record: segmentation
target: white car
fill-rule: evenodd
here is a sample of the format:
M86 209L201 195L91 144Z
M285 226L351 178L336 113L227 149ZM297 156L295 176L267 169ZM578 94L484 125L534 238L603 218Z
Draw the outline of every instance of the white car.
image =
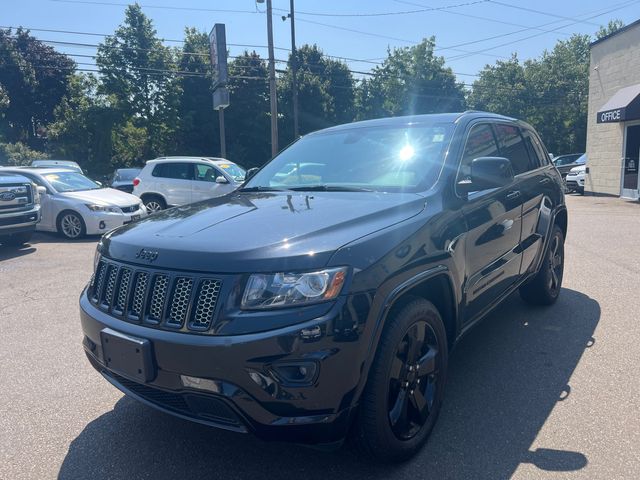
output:
M151 213L170 207L188 204L224 195L233 191L243 183L246 171L231 161L219 158L189 157L164 157L148 161L145 166L133 182L135 195L141 198L147 209Z
M586 176L586 165L580 165L580 166L572 168L569 172L566 177L566 184L568 192L575 191L584 194L584 188Z
M20 174L46 190L41 196L41 220L36 229L40 231L57 232L69 239L76 239L86 235L103 234L115 228L134 221L147 215L147 211L140 199L130 194L109 188L103 188L88 178L72 170L61 168L1 168L0 172Z

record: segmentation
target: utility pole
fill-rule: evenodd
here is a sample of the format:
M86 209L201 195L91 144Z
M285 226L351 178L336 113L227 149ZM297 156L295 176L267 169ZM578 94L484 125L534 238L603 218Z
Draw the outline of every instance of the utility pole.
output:
M271 119L271 134L272 156L276 155L278 151L277 97L275 69L272 20L272 0L266 0L267 8L267 22L268 44L269 68L270 109Z
M298 103L297 73L297 58L296 53L295 30L294 0L290 0L290 16L289 14L291 25L291 39L292 59L291 63L292 75L292 88L294 135L294 140L297 140L299 135Z

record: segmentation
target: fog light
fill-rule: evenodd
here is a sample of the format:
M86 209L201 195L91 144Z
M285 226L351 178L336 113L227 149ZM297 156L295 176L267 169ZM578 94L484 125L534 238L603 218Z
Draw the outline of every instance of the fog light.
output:
M99 224L99 228L101 229L105 229L106 225L104 221L100 221Z
M297 362L293 363L279 363L272 366L272 370L274 374L281 383L285 385L308 385L312 384L316 376L318 368L316 362Z
M183 386L190 388L196 389L203 390L215 393L220 393L220 387L218 382L214 380L206 379L202 378L183 375L180 376Z

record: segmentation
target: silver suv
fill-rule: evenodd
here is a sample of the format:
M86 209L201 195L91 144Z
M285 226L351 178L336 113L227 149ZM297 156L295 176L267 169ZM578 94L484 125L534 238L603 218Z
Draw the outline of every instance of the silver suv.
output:
M40 196L37 187L25 176L0 173L0 244L15 246L19 246L29 241L40 219Z
M149 213L155 212L173 206L183 205L224 195L234 190L244 181L245 170L234 163L221 158L189 157L164 157L148 161L145 166L133 182L134 187L133 194L141 198Z

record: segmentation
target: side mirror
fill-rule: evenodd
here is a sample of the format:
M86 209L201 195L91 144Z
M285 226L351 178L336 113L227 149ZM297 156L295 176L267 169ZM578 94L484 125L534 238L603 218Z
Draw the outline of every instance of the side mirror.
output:
M459 189L467 193L502 187L511 183L514 178L511 162L507 158L497 157L481 157L473 160L471 164L471 172L470 179L462 181L458 183Z
M220 184L226 184L230 182L223 176L217 176L215 179L215 183Z
M37 186L37 190L40 196L48 194L47 193L47 191L45 187L41 186Z
M246 171L245 178L244 177L245 182L254 176L259 170L259 168L257 167L253 167Z

